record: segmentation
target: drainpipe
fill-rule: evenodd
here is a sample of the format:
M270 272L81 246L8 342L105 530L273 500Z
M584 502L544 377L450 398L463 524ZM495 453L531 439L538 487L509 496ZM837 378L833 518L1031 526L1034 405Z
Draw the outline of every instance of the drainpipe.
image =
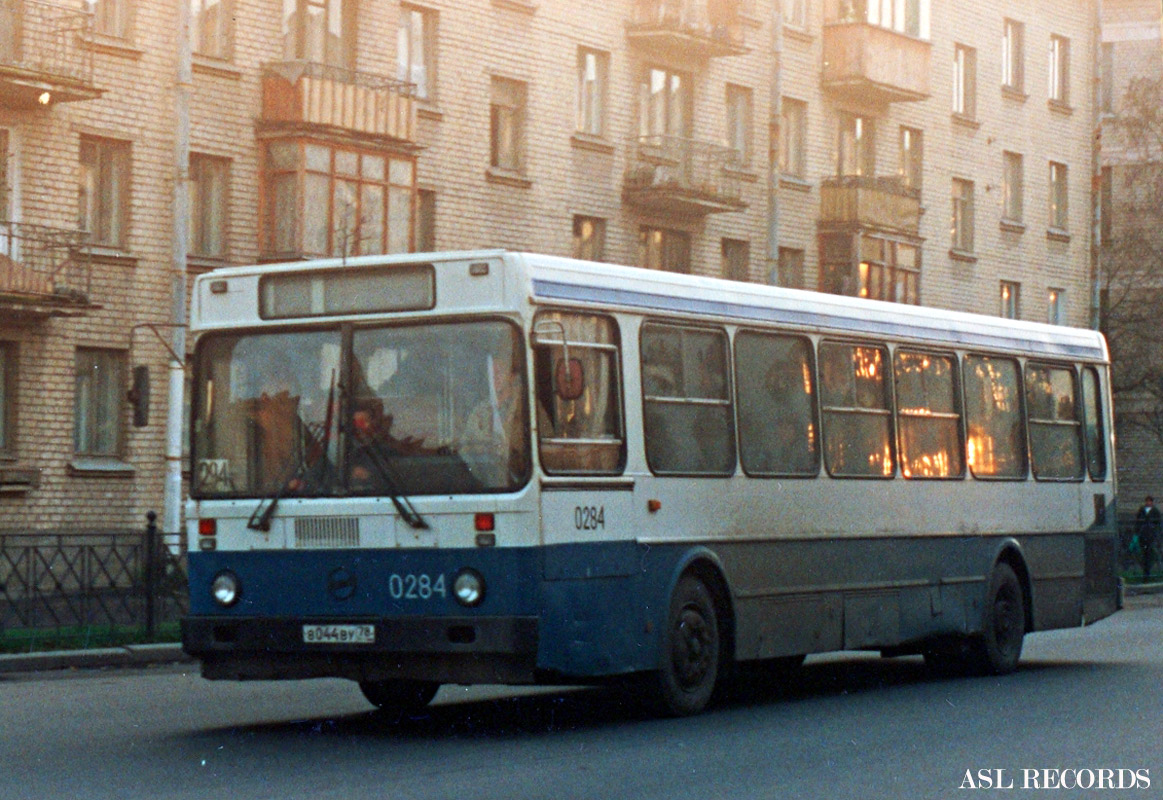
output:
M781 77L782 67L783 29L782 0L776 0L774 4L772 44L772 72L770 89L768 200L767 243L766 263L767 271L766 279L769 284L780 285L779 264L779 150L784 133L781 129L782 99Z
M1102 251L1102 209L1101 116L1101 104L1103 80L1102 49L1103 37L1102 0L1095 0L1095 14L1093 60L1094 66L1092 100L1092 123L1091 156L1092 179L1091 276L1090 327L1095 330L1099 328L1101 317Z
M182 442L184 407L184 363L176 357L184 359L186 351L188 226L189 222L189 149L190 127L189 102L192 84L192 58L190 36L190 2L178 2L177 55L177 72L175 90L175 110L176 122L174 160L172 270L171 345L173 354L169 367L169 376L163 530L167 534L181 534L182 457Z

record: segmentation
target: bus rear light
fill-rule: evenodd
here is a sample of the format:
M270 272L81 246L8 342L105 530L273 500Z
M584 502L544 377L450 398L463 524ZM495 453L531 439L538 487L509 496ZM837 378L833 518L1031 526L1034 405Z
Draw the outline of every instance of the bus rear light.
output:
M474 529L478 532L491 532L495 530L495 517L493 513L487 512L480 512L475 514L474 519Z
M211 537L216 536L217 529L216 519L204 519L206 518L198 520L198 532L200 537Z

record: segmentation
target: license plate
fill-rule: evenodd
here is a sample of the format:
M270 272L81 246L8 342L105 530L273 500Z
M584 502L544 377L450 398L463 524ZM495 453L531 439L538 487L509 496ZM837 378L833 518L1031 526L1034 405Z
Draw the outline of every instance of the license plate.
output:
M375 629L373 625L365 625L349 624L347 625L304 625L302 629L302 638L304 643L313 644L372 644L375 640Z

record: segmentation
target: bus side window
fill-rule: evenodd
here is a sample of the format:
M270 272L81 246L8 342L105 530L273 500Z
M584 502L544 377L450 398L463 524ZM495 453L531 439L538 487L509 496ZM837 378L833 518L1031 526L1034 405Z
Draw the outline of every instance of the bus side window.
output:
M1094 367L1085 367L1082 372L1082 393L1088 470L1092 480L1100 481L1105 479L1107 471L1106 460L1105 440L1099 377Z
M830 474L843 477L871 477L892 478L895 468L889 388L886 372L888 363L887 352L883 347L834 343L822 343L819 348L823 418L825 463Z
M1076 401L1075 376L1073 369L1032 363L1026 366L1026 391L1032 468L1036 479L1079 479L1083 477L1082 433Z
M815 408L814 368L811 342L803 337L774 335L743 331L735 337L735 362L740 458L744 472L759 476L816 476L819 470L819 439Z
M967 456L970 469L974 477L1025 479L1027 471L1025 437L1020 394L1020 378L1017 362L1008 358L970 355L964 359L963 368L968 434Z
M540 312L534 320L534 370L539 450L542 468L549 474L619 474L624 469L625 453L621 403L620 342L617 326L613 319L602 316L551 312Z
M661 474L695 474L729 476L734 472L735 458L732 404L727 373L728 345L726 333L720 330L690 328L658 323L643 324L641 336L644 431L647 461L652 471Z
M960 478L965 470L961 437L961 415L956 382L957 362L953 356L898 350L895 355L894 371L896 391L897 420L902 475L907 478Z

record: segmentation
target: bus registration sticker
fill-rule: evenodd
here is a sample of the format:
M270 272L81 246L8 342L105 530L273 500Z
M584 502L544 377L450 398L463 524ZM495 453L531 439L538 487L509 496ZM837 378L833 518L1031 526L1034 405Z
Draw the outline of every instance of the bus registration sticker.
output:
M310 644L371 644L375 642L375 630L374 625L304 625L302 631L303 642Z

